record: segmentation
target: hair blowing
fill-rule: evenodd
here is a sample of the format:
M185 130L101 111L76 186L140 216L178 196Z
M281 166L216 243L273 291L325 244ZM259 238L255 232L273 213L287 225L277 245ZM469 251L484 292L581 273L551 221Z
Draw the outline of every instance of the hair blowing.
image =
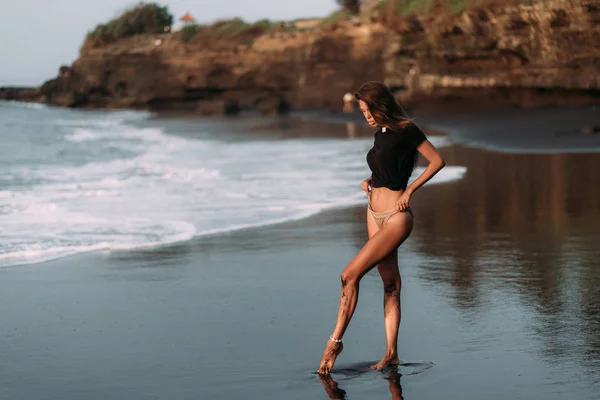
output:
M385 85L379 82L373 81L365 83L358 89L354 95L357 101L361 100L365 102L374 120L378 125L392 129L402 128L412 122L403 108L398 102L389 88Z

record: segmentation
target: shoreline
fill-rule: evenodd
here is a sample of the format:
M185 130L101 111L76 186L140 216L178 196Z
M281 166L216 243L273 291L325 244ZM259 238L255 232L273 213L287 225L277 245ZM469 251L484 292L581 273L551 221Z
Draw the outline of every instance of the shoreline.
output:
M226 122L236 122L234 131L241 132L252 140L253 136L260 140L256 135L266 136L267 140L277 141L283 138L317 139L321 138L344 139L348 138L346 130L336 128L344 126L339 120L335 122L313 118L299 119L295 116L275 117L268 118L252 115L245 118L235 118L224 121L220 118L214 119L215 125L224 122L219 129L228 132L232 132L232 124ZM71 258L84 254L124 253L131 251L152 251L156 249L167 248L181 243L196 242L203 238L228 234L232 232L257 230L264 227L311 219L332 211L353 209L361 206L363 199L348 199L346 202L327 206L316 211L312 211L286 218L241 226L232 226L225 229L196 233L192 237L166 243L134 246L130 249L124 249L98 248L92 245L88 250L78 250L72 254L46 255L43 260L27 261L10 260L10 265L2 266L2 268L11 268L29 265L41 265L58 260ZM354 138L364 138L372 136L373 129L364 122L363 129L357 128ZM149 121L151 126L164 120L161 115L153 115L142 121ZM206 122L206 118L199 119L186 117L179 115L174 121ZM287 130L282 134L280 124L282 120ZM294 133L290 135L290 125L294 127ZM165 133L169 134L168 128ZM332 125L335 129L331 129Z
M424 120L423 130L429 135L439 135L450 138L453 146L464 146L478 148L485 152L518 153L530 154L535 153L595 153L600 151L600 135L592 135L585 137L573 136L562 136L560 144L554 139L555 147L541 148L552 136L542 130L531 129L528 146L523 133L513 129L514 140L509 137L502 126L497 130L490 121L490 115L538 114L535 123L539 123L541 114L545 126L557 127L560 123L568 125L581 120L582 112L593 118L596 114L593 108L585 109L568 109L564 110L544 109L523 111L511 109L491 112L486 115L471 118L471 114L448 114L437 117L416 117ZM236 125L235 131L245 134L250 138L257 133L266 134L268 140L277 140L281 138L369 138L374 130L366 124L362 115L333 114L314 111L299 113L292 113L286 116L263 117L258 115L224 118L220 117L210 118L185 115L180 114L166 118L168 120L195 122L213 121L217 125L224 125L220 129L231 132L232 127ZM231 232L259 229L263 226L277 225L300 220L309 219L334 209L347 209L357 207L358 201L347 204L338 204L309 214L261 224L255 224L242 227L231 227L223 231L200 233L176 243L183 243L196 240L201 237L221 235ZM8 267L43 263L67 257L77 256L79 253L41 261L18 263ZM163 121L166 116L159 114L153 114L147 120L151 123ZM170 247L173 243L166 243L141 247L154 248ZM112 251L109 249L85 251L85 254ZM465 116L470 117L466 126L473 129L464 130ZM455 129L452 124L463 124L463 129ZM348 124L354 124L351 136ZM521 149L515 149L513 143L519 143ZM564 118L563 114L573 114L568 118ZM330 129L330 127L344 128L346 129ZM275 133L274 138L269 132ZM141 250L137 248L131 251Z
M365 125L364 116L357 110L351 113L347 113L327 107L291 110L286 113L278 115L264 115L256 110L245 110L236 115L205 115L184 110L155 110L144 108L71 108L44 102L13 100L0 99L0 104L4 102L9 103L69 110L76 110L82 112L140 112L149 114L148 120L175 120L209 122L241 123L249 121L253 124L252 130L262 129L269 124L276 125L278 121L284 120L288 118L301 122L334 124L339 126L351 123ZM555 112L574 113L585 111L600 111L600 103L594 102L587 104L574 104L570 106L562 106L542 105L535 107L501 106L477 109L452 107L445 109L426 109L408 113L411 119L415 119L417 123L421 120L425 120L423 128L430 132L445 135L451 134L443 129L436 129L434 125L441 125L436 120L451 120L455 117L459 123L469 123L466 117L472 117L479 120L488 116L518 114L551 114ZM600 133L600 117L596 120L588 118L585 123L580 125L580 133L586 135L593 136ZM331 137L339 137L336 133Z
M236 226L226 229L200 233L188 238L177 241L165 243L148 245L140 245L139 247L107 249L96 249L58 256L43 260L6 265L7 266L0 266L0 269L7 269L27 267L34 267L69 259L80 257L111 256L118 257L121 255L126 257L130 253L168 253L172 250L176 250L188 246L195 246L200 245L203 240L213 240L220 237L225 237L236 234L246 234L250 232L260 231L279 226L303 226L302 222L306 222L307 225L313 225L320 217L334 215L348 211L353 215L358 210L363 210L364 208L360 201L349 204L339 204L305 215L279 220L275 220L259 224L243 226L242 227Z
M155 109L146 106L136 107L68 107L44 101L39 101L28 99L23 100L10 98L0 98L0 102L38 105L51 108L79 110L85 112L124 112L128 111L139 112L146 112L157 118L172 119L189 119L208 120L222 118L233 120L247 118L256 119L260 118L267 119L285 117L289 116L301 119L317 120L340 123L357 122L364 122L364 118L357 106L353 112L348 113L342 112L342 101L338 107L325 106L321 107L292 108L285 112L273 114L262 114L259 109L242 109L236 114L217 113L213 114L204 114L198 111L192 111L183 107L179 109L175 108ZM411 117L418 116L428 117L454 115L460 115L471 113L520 112L552 110L578 110L591 108L600 109L600 100L579 103L575 102L570 104L553 104L541 103L537 105L517 105L510 103L500 103L488 106L470 102L466 98L466 102L456 101L452 102L433 100L427 105L420 105L413 109L403 103L402 105ZM36 88L22 88L26 90L31 90Z

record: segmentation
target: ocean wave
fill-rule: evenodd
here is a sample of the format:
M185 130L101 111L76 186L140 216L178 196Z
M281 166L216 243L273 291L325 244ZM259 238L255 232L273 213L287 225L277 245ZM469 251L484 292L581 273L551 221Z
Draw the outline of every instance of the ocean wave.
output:
M93 140L98 139L99 137L98 133L85 129L79 129L74 132L75 133L69 134L68 134L64 136L65 140L73 142L81 142Z
M234 140L214 135L199 139L166 134L160 127L140 128L126 124L127 114L92 115L89 119L58 119L62 135L57 139L67 155L78 154L82 149L92 156L88 162L72 163L66 160L40 168L38 164L13 166L5 173L18 176L22 186L0 191L0 224L5 228L0 235L0 266L39 262L89 251L119 251L160 246L202 236L304 219L326 210L364 204L366 199L358 184L370 174L364 156L373 143L373 138L336 139ZM460 166L447 166L427 184L439 184L461 179L467 169ZM439 148L452 144L447 137L432 136L429 140ZM423 168L417 168L412 177L417 177Z
M135 241L131 239L130 233L124 232L118 233L110 240L102 240L95 242L76 242L72 240L57 240L46 242L12 243L11 250L0 253L0 267L38 263L78 254L101 251L119 251L150 248L188 241L195 236L196 230L192 224L180 221L163 222L164 235L157 234L158 225L153 222L148 229L147 240L143 240L139 237Z
M30 102L26 102L11 100L1 102L15 108L25 108L33 110L41 110L49 108L49 106L45 104L39 103Z
M144 111L133 111L129 110L113 111L100 111L87 115L87 111L74 110L71 118L59 118L54 120L53 122L56 126L65 127L101 128L112 128L118 126L126 126L127 122L146 120L151 113Z
M445 166L442 170L437 173L427 184L438 184L450 182L460 180L467 173L467 168L462 166ZM417 167L414 171L409 182L411 182L423 172L425 168L421 167Z
M432 144L434 146L438 148L447 147L451 146L453 144L451 138L448 136L441 136L435 135L437 136L428 136L427 138Z
M90 118L88 119L59 119L55 121L55 125L66 127L71 127L98 128L109 128L121 125L123 124L124 120L123 118L113 118L109 119L103 118Z

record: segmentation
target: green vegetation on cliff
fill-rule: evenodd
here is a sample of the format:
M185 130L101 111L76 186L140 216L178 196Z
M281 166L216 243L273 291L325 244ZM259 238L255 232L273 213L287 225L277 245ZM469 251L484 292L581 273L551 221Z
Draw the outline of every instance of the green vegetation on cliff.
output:
M200 25L193 23L195 24L189 24L185 26L181 29L179 33L179 37L182 42L187 43L193 37L199 33L200 33L202 29Z
M129 37L142 34L148 34L152 35L170 32L173 21L173 16L166 6L161 6L156 3L147 3L141 2L132 8L127 10L120 16L106 23L100 24L88 33L80 50L83 55L87 49L99 48ZM260 20L254 23L249 23L239 18L217 21L211 25L189 24L184 25L179 32L174 33L182 42L187 43L197 36L206 37L227 37L252 40L256 37L276 28L291 31L295 29L294 24L276 23L266 19Z
M542 0L370 0L357 1L362 7L361 12L365 9L369 12L374 11L384 12L389 15L404 16L410 15L421 12L429 12L433 9L451 11L449 12L459 13L470 7L478 7L489 6L493 4L505 5L512 4L534 3L544 1ZM338 3L344 3L344 0L338 0ZM351 11L348 7L345 8Z
M326 16L318 26L324 28L335 26L358 16L366 19L376 20L392 27L400 20L417 15L453 15L460 14L470 8L493 7L501 7L509 5L530 4L541 3L546 0L336 0L341 8Z
M168 32L173 22L173 17L166 6L161 6L155 3L146 3L142 2L134 7L126 11L120 16L112 20L105 24L99 24L93 31L89 32L82 47L82 51L87 48L99 47L116 41L120 39L140 34L156 34Z
M337 0L337 3L349 12L353 14L358 14L360 10L360 6L363 1L359 0Z
M218 21L210 25L189 24L183 27L180 31L175 33L182 42L187 43L195 39L228 38L238 40L241 42L251 42L256 38L266 33L271 32L276 30L280 31L293 32L298 28L292 23L273 22L267 19L260 20L253 23L249 23L239 18Z
M313 26L317 29L330 29L356 18L378 21L393 28L400 21L415 14L458 14L471 7L483 7L493 5L522 4L543 2L545 0L336 0L342 7ZM94 30L89 32L81 48L82 55L86 50L106 46L128 37L143 34L157 35L172 31L173 17L166 6L161 6L156 3L147 3L141 2L120 16L106 23L97 25ZM258 37L267 33L277 31L294 32L298 30L294 22L274 22L264 19L253 23L249 23L239 18L218 21L210 25L186 24L177 32L173 32L174 36L183 43L201 42L215 38L227 38L237 40L241 43L251 43Z

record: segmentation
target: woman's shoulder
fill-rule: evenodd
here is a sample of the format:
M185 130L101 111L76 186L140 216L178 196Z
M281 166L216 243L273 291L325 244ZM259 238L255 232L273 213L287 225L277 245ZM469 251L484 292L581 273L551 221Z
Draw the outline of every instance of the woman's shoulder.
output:
M419 126L418 126L411 120L410 120L403 123L397 130L397 131L404 141L409 143L411 146L416 148L419 144L427 139L426 135L424 133Z
M399 135L404 135L418 132L422 133L422 130L411 120L406 120L408 121L404 121L397 126L393 127L393 129L387 129L387 132L401 134Z
M424 132L422 131L420 127L415 124L412 120L406 120L398 125L391 128L384 128L380 127L375 133L380 135L382 133L388 137L394 136L398 138L415 135L421 136L425 136Z
M412 119L407 119L409 120L402 121L399 125L397 129L400 131L402 131L420 130L420 129L415 123Z

